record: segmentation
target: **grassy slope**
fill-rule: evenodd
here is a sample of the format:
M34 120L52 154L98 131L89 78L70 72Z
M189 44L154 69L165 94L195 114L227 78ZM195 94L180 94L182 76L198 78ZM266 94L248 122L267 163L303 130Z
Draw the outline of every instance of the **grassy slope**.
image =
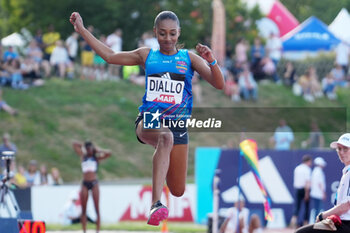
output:
M8 131L19 148L17 159L18 163L26 164L30 159L36 159L40 162L44 162L50 167L55 166L60 169L65 181L79 181L81 177L79 160L71 148L71 143L73 139L81 140L90 139L96 142L102 147L110 148L113 152L113 157L102 163L100 167L100 177L106 180L114 180L119 178L134 177L151 177L151 159L153 151L150 146L142 145L137 142L134 132L134 122L144 89L125 82L96 82L75 80L70 82L57 79L50 79L45 86L24 91L17 91L8 89L4 90L4 96L8 103L20 110L20 115L15 118L0 111L0 133ZM348 90L341 91L337 102L332 102L324 98L318 100L312 105L307 103L300 97L295 97L288 88L272 84L262 85L259 91L260 98L258 102L249 102L233 103L220 92L215 90L207 84L203 83L203 103L197 106L206 107L311 107L347 106L350 95ZM191 133L190 140L189 176L193 175L194 148L198 146L221 146L226 144L229 139L237 146L240 139L240 133ZM255 138L258 142L260 147L268 147L267 139L273 133L248 133L247 136ZM300 145L300 141L306 138L306 134L296 134L296 145ZM326 134L327 141L334 139L334 135Z

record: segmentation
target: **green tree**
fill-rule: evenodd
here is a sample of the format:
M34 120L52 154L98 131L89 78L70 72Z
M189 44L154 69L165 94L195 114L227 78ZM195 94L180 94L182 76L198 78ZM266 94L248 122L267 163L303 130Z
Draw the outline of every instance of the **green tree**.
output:
M302 22L311 16L316 16L326 24L330 24L336 16L340 10L344 7L350 10L350 2L347 0L338 0L334 1L324 0L280 0L298 20Z
M82 15L85 25L93 25L97 30L98 34L102 33L106 35L110 34L117 28L123 29L123 49L128 50L136 48L137 42L140 38L143 32L148 31L153 29L153 20L158 13L163 10L172 10L177 14L181 22L181 33L180 42L184 44L187 48L192 48L199 42L208 44L211 38L212 22L212 0L195 0L191 1L179 0L145 0L141 1L137 0L130 0L126 1L120 0L62 0L58 1L54 0L47 0L43 2L40 0L0 0L1 5L0 14L1 18L0 25L2 36L19 30L24 27L33 33L40 28L45 32L48 25L55 24L55 29L61 33L62 38L66 38L71 33L73 29L68 20L69 16L73 11L77 11ZM244 19L248 19L251 15L247 14L243 6L237 0L225 0L223 1L227 9L227 18L228 26L232 26L232 20L235 15L243 15ZM248 28L242 26L244 22L234 23L233 27L228 28L228 37L231 44L239 36L249 32Z

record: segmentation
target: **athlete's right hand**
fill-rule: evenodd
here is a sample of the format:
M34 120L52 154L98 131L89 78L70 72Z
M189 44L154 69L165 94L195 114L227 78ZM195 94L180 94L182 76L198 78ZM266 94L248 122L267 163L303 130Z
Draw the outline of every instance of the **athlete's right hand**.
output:
M74 30L80 34L84 28L83 21L79 13L77 12L73 12L70 17L70 21L74 27Z

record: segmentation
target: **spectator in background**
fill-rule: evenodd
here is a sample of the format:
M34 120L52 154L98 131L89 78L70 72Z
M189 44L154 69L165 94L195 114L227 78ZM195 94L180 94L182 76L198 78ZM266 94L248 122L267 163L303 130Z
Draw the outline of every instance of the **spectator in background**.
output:
M269 58L271 58L275 65L276 69L276 70L273 75L273 78L276 83L280 82L280 80L277 71L278 64L282 56L282 48L283 50L281 39L276 34L272 33L271 33L266 43L265 50L266 48L266 54L268 54Z
M311 177L311 173L312 159L310 155L304 155L302 159L302 163L297 166L294 170L294 181L293 186L295 190L295 195L294 208L293 215L290 222L290 226L294 228L298 226L298 218L300 210L301 205L303 202L304 206L303 224L299 225L306 225L309 220L309 211L310 193Z
M274 148L277 150L289 150L291 147L291 145L294 140L294 135L291 128L289 127L284 119L281 119L279 122L279 126L277 127L273 136L273 137L270 138L270 144L274 145Z
M141 86L145 84L145 77L142 75L140 75L140 67L137 65L133 65L135 66L123 66L122 68L123 78L124 80L128 80L133 83Z
M7 64L2 60L0 58L0 85L3 86L7 85L9 84L11 80L10 75L8 71L6 69Z
M113 33L108 36L106 40L106 44L115 52L119 52L122 51L122 30L119 28L117 28Z
M151 31L147 31L149 32L145 32L142 36L143 41L143 45L150 48L155 50L159 49L159 45L158 40L154 37L154 33Z
M350 49L348 45L345 42L341 41L338 45L335 50L336 54L336 58L335 63L340 65L342 68L345 74L347 74L348 70L349 61Z
M265 55L265 49L261 42L261 40L260 38L256 38L255 37L253 46L251 48L251 63L252 67L254 67L258 66L260 62Z
M34 180L34 184L37 185L48 185L49 174L48 173L47 168L45 164L42 164L40 167L39 174L40 175L36 177L36 180Z
M118 52L122 51L122 30L119 28L117 28L113 33L108 36L107 35L106 43L113 51L114 52ZM119 65L109 64L109 72L112 78L115 79L119 79L120 77L120 69L121 67Z
M5 100L4 100L2 96L2 92L3 92L1 88L0 90L0 110L3 110L11 115L17 115L18 113L18 111L10 106L10 105L7 104Z
M323 202L326 198L326 182L325 175L323 170L324 168L327 164L323 158L321 157L317 157L314 161L315 167L312 171L311 176L311 188L310 195L315 211L314 213L316 217L320 212L323 206L322 204Z
M78 52L79 45L78 41L79 35L77 32L73 31L71 35L66 39L65 44L67 48L69 57L72 62L74 62L77 56Z
M93 65L94 57L94 52L89 44L81 37L81 43L80 41L81 51L81 66L82 64L81 71L81 79L90 79L90 80L94 79ZM87 29L92 35L94 32L94 27L91 25L90 24L87 28Z
M241 100L240 95L240 89L233 75L230 71L228 71L224 74L226 74L225 86L224 91L225 95L227 95L231 100L235 102L239 102Z
M309 102L314 102L315 98L319 98L323 96L321 85L318 79L318 78L315 67L311 66L305 73L304 75L300 76L298 82L301 87L302 91L302 94L305 100Z
M319 128L318 124L314 121L311 124L311 131L308 139L304 141L302 141L302 148L304 148L308 147L314 149L319 149L324 147L324 138L322 133Z
M53 24L52 24L48 26L48 30L47 32L43 34L42 39L44 46L44 59L48 61L50 61L50 57L53 51L56 46L56 43L59 39L60 41L60 33L55 31L55 28Z
M11 87L15 89L19 89L23 90L28 89L28 85L24 83L22 74L21 65L20 61L17 59L12 59L14 60L10 60L6 66L5 65L6 70L10 73Z
M28 186L25 174L26 172L24 166L20 165L19 164L18 169L14 176L14 183L17 187L22 188L26 188Z
M68 78L73 78L73 74L72 73L68 73L67 71L72 65L71 61L70 61L68 53L66 48L65 48L62 40L58 40L56 43L56 47L53 50L50 59L50 64L55 68L53 69L58 70L58 76L62 78L64 78L67 74Z
M20 58L19 57L18 53L14 50L13 46L9 46L7 50L4 52L3 57L2 57L5 62L8 61L16 59Z
M34 69L38 76L40 76L40 70L41 68L45 71L44 72L45 77L49 77L51 72L51 68L49 63L47 60L43 60L43 52L41 48L38 45L36 41L37 40L32 40L27 48L25 52L26 57L30 59L33 63L34 65Z
M20 66L21 73L22 71L23 82L27 83L26 84L35 86L43 85L44 81L41 79L40 78L40 83L38 81L41 76L40 71L38 64L28 57L23 57ZM38 83L40 84L38 85L37 83Z
M52 168L51 169L51 175L48 176L48 184L51 185L61 185L63 184L63 180L60 174L60 172L58 168L54 167Z
M265 56L265 49L261 42L261 39L259 38L255 38L254 41L254 43L251 50L251 70L256 81L259 81L265 78L265 74L264 74L262 69L263 65L262 66L263 59Z
M105 60L100 56L98 54L94 54L94 64L95 74L96 80L106 80L108 77L108 73L107 75L106 68L107 64ZM106 44L106 37L105 35L101 35L99 38L99 39L102 43Z
M37 167L37 161L35 160L31 160L29 163L28 169L25 174L26 179L27 181L27 185L30 187L34 185L36 180L40 180L40 174Z
M327 73L326 77L323 78L321 84L322 84L322 88L323 92L327 97L327 98L331 100L335 100L337 98L336 89L335 80L331 72Z
M286 64L285 68L283 72L283 83L287 86L293 86L297 79L296 72L296 71L292 62L288 61Z
M259 74L263 77L260 79L264 78L268 77L269 78L273 78L274 80L274 75L276 74L277 70L277 68L275 64L271 58L267 56L263 57L263 58L260 63L261 69L262 74Z
M334 68L330 71L334 79L334 83L336 86L343 87L347 87L348 85L346 78L345 72L340 64L336 64Z
M237 43L235 47L235 61L236 65L240 68L243 68L243 66L248 60L247 55L249 48L248 44L247 43L244 38L240 38Z
M238 201L235 202L233 207L229 208L226 212L226 218L220 228L220 232L227 233L239 233L243 232L246 233L248 228L249 209L245 207L245 202L243 198L244 197L240 197Z
M44 52L45 48L45 46L43 40L43 36L42 31L39 27L39 29L37 29L35 34L34 39L41 50Z
M243 66L243 70L238 76L238 83L240 92L244 99L244 100L248 100L252 99L252 100L256 101L258 97L258 86L255 80L254 79L252 74L249 69L249 65L248 64L244 64Z

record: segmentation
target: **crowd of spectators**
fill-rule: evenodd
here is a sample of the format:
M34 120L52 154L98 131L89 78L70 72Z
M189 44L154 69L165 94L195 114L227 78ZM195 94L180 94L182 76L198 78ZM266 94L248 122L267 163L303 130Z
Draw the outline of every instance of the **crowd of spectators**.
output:
M277 84L289 86L295 95L304 97L305 101L312 102L316 99L325 96L332 100L337 98L336 92L337 88L347 88L349 79L348 74L349 55L350 49L346 44L342 43L335 49L336 55L334 68L330 70L325 77L319 77L317 67L311 66L304 71L296 70L292 61L286 62L284 67L278 67L283 56L283 47L280 38L275 34L271 33L270 37L265 40L259 37L255 38L252 45L244 38L239 38L234 48L227 46L225 63L221 65L226 81L225 93L233 102L246 101L257 101L260 83L269 80ZM16 89L26 89L30 87L43 85L46 77L57 77L71 79L78 77L82 79L95 80L115 80L124 79L138 85L144 85L144 73L142 67L122 67L108 64L99 56L90 47L77 33L73 31L64 41L60 33L56 31L53 25L49 25L45 33L39 28L26 48L22 49L20 55L13 46L0 47L0 86L9 86ZM101 34L98 29L88 25L87 29L114 51L123 51L122 31L119 27L108 35ZM156 49L160 47L152 31L144 32L138 43L138 47L146 46ZM194 77L194 96L197 103L201 103L200 77Z
M53 167L48 171L46 164L41 164L39 169L37 160L31 160L28 164L27 168L21 164L17 165L15 160L11 162L10 175L10 182L18 188L24 188L41 185L63 185L63 180L57 167Z
M271 36L266 42L265 46L260 38L255 38L252 46L249 46L249 44L244 38L240 38L237 43L234 50L229 47L227 48L226 59L223 69L226 82L225 93L233 101L238 102L242 100L250 101L248 100L258 101L258 96L259 82L270 79L279 85L281 81L277 72L277 66L282 55L282 44L279 38L272 33ZM233 50L235 54L232 54Z
M225 94L235 102L243 100L258 100L258 91L260 84L270 80L278 85L284 85L291 88L291 92L297 96L301 96L306 102L313 102L317 99L323 97L333 100L337 98L336 92L338 88L347 88L349 85L350 75L348 71L350 50L348 45L341 42L334 51L336 55L333 68L328 71L325 77L319 75L319 67L310 65L306 70L297 70L295 66L296 61L286 61L284 65L280 65L280 61L283 56L283 49L281 41L278 36L271 34L264 44L263 39L256 37L251 47L244 37L238 40L234 50L229 45L227 48L226 60L223 69L226 81Z

